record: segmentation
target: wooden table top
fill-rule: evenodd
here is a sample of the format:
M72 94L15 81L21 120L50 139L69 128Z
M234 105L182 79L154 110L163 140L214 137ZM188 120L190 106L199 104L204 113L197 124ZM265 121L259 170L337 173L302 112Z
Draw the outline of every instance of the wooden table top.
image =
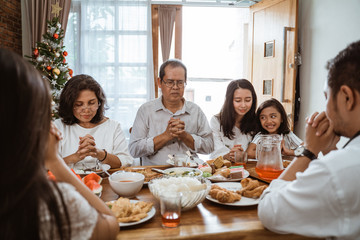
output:
M228 206L215 203L206 199L196 207L188 210L181 213L181 218L179 227L175 228L163 228L161 225L161 219L159 202L153 196L145 184L141 190L133 199L150 202L153 202L156 210L155 216L149 220L140 224L121 228L119 233L116 239L217 239L215 240L227 239L312 239L297 235L282 235L274 233L264 228L257 215L257 205L253 206ZM120 197L112 191L107 178L102 181L103 189L101 198L105 201L115 200ZM250 163L246 168L251 171L256 165Z

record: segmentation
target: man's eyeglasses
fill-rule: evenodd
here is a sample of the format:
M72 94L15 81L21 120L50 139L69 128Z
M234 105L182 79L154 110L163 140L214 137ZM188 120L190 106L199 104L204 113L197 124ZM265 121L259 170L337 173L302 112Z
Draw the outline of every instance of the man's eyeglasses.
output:
M97 103L90 103L87 105L83 104L85 105L74 105L74 110L78 112L82 112L86 110L86 109L90 109L90 111L97 111L98 107L99 109L100 103L95 102Z
M175 86L175 85L180 88L184 88L186 86L186 82L183 80L173 81L175 80L167 80L169 81L162 80L165 84L167 87L171 88Z

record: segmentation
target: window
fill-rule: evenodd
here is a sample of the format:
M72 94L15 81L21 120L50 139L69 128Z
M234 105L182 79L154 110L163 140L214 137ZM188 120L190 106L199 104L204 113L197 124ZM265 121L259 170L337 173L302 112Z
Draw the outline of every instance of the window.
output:
M227 85L232 80L246 77L247 47L247 36L249 17L249 8L243 8L203 7L183 7L183 12L182 55L182 59L187 66L188 70L188 80L187 91L193 99L189 98L188 99L198 104L202 109L209 120L215 114L219 113L224 102Z
M73 68L75 74L86 74L90 75L101 84L106 94L109 108L106 113L107 116L120 122L124 131L125 135L129 136L129 130L133 123L138 108L144 103L154 97L151 39L150 16L149 2L145 0L134 1L117 1L113 0L103 1L95 1L73 0L68 23L64 45L69 53L68 63L70 68Z

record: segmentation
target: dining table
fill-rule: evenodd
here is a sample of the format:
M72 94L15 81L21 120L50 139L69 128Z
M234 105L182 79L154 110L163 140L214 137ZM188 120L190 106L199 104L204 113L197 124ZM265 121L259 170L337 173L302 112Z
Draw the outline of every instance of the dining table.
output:
M316 239L293 234L280 234L267 230L262 224L257 215L257 205L243 206L230 206L221 204L205 199L195 207L181 213L180 225L175 228L166 228L162 226L159 201L153 196L146 183L144 184L140 192L133 199L148 202L152 202L156 211L154 216L148 220L144 222L130 226L121 227L116 239L212 239L220 240L223 239L239 239L243 240L254 239L284 239L288 240L303 239ZM101 184L103 187L101 198L104 202L116 200L120 197L111 188L108 179L104 177ZM246 170L250 173L249 177L260 180L261 184L269 184L269 181L265 181L261 179L256 175L255 166L256 162L249 161L246 166ZM155 168L165 169L173 166L161 165L163 166L140 166L146 168ZM121 169L109 169L110 174Z

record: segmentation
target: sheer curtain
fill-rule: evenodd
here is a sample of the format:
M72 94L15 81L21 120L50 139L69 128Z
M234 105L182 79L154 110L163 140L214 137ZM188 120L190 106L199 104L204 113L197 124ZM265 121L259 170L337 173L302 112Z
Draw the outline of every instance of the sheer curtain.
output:
M133 0L129 1L117 0L100 0L96 1L86 0L72 0L68 24L67 33L64 45L69 53L68 57L69 67L74 69L74 74L88 74L95 78L102 86L106 94L109 108L106 113L106 116L116 120L121 123L124 133L129 137L129 130L132 125L139 107L147 101L154 98L154 88L151 33L151 12L150 1L144 0Z

